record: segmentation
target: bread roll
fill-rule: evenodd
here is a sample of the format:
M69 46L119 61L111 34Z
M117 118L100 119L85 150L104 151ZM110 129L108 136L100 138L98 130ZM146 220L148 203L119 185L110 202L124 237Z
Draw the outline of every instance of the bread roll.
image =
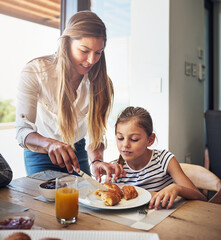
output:
M117 204L121 201L121 195L117 192L113 190L110 189L106 191L98 189L98 190L95 191L94 194L99 200L103 201L105 205L109 206L113 206Z
M120 187L115 184L108 182L104 182L104 186L108 188L109 189L116 191L119 193L121 197L123 197L123 193L121 189L119 188Z
M130 185L126 186L123 186L122 189L124 196L125 199L127 200L135 198L138 196L138 192L136 190L134 186L129 186Z
M11 234L7 237L3 240L31 240L30 236L28 234L21 232L17 232L12 234Z

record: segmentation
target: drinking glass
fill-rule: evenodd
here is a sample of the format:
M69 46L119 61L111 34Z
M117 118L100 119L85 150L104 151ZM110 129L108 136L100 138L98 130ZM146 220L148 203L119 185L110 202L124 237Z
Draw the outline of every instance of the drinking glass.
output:
M66 175L68 176L63 176L56 178L56 188L55 199L56 217L59 223L64 224L68 224L77 222L79 204L78 203L78 195L79 197L78 188L78 180L77 176L71 175Z

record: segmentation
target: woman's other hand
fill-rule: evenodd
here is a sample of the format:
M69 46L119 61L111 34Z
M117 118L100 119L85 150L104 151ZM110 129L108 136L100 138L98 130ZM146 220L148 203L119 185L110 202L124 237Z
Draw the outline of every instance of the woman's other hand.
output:
M111 181L112 177L113 174L115 182L117 179L123 177L121 176L126 176L126 172L123 169L122 165L118 164L114 164L105 162L98 162L98 161L92 164L92 171L98 181L101 182L101 176L103 175L107 175L108 182L109 181Z
M176 198L179 194L180 188L180 186L176 184L171 184L155 194L152 198L149 204L149 209L152 209L154 205L154 207L157 211L158 210L161 204L162 209L166 207L167 209L171 208Z

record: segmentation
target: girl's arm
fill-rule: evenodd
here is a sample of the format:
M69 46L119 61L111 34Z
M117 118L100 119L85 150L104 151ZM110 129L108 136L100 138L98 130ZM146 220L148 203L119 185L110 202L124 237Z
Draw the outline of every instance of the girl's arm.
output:
M162 207L165 207L168 202L167 208L171 208L177 196L180 196L184 198L189 199L201 200L206 201L206 197L199 191L191 181L184 173L181 168L179 163L174 156L170 161L168 167L167 171L171 176L173 179L175 183L168 186L163 189L156 194L151 200L148 208L152 208L154 204L155 205L155 209L158 209L160 203Z

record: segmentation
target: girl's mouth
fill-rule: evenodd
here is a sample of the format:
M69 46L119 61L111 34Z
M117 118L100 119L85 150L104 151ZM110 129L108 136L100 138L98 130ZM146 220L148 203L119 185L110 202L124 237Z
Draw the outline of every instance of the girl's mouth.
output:
M128 151L123 151L121 152L125 155L128 155L132 153Z

